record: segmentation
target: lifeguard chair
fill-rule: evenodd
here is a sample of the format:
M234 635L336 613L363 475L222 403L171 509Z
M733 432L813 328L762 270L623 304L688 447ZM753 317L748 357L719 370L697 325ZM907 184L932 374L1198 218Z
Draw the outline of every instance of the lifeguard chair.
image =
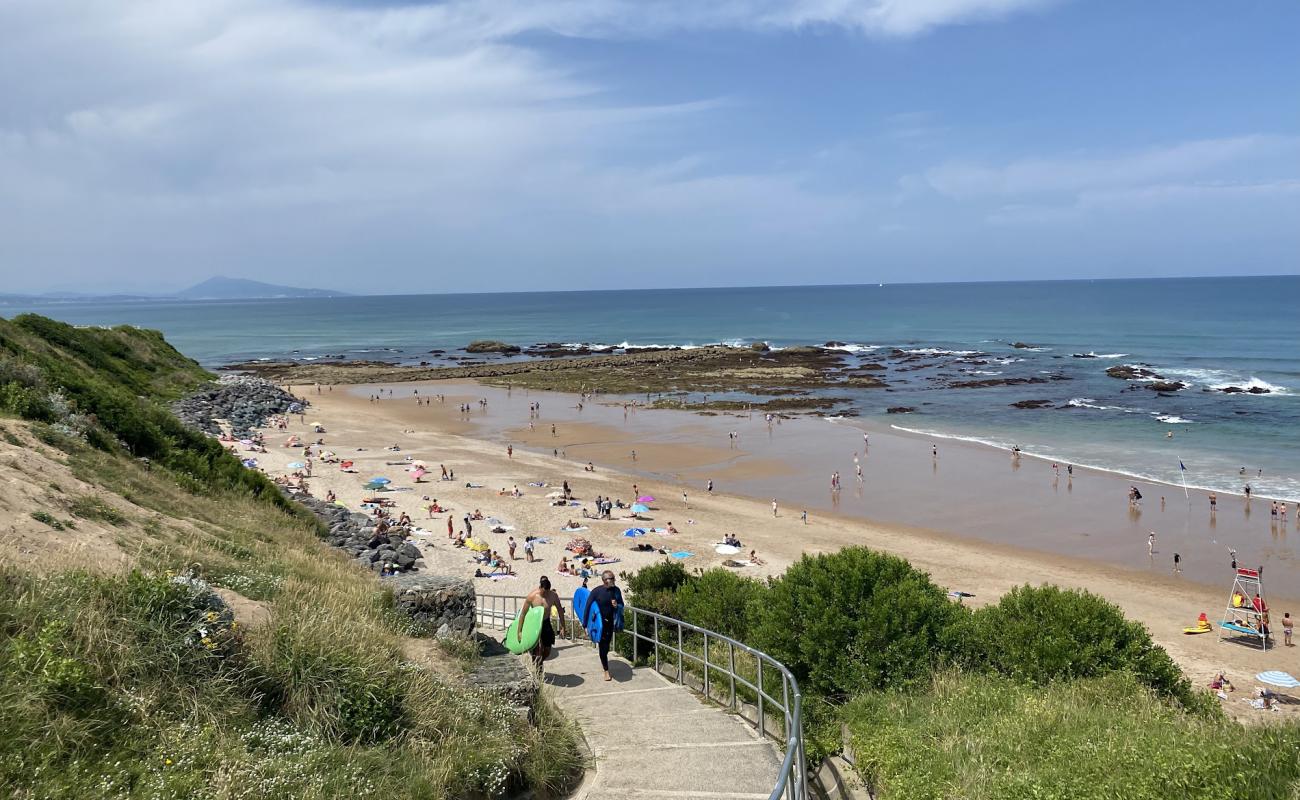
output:
M1260 569L1237 568L1223 619L1220 625L1220 640L1233 639L1257 640L1263 650L1267 651L1269 634L1269 611L1265 601Z

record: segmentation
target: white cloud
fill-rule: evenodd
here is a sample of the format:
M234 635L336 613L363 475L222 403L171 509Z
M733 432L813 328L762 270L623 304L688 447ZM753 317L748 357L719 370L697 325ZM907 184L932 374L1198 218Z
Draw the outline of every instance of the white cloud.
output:
M1291 151L1300 152L1300 138L1257 134L1242 136L1181 142L1129 153L1101 155L1083 154L1060 157L1027 157L996 166L958 161L948 162L925 171L920 178L933 190L951 198L964 199L986 196L1028 196L1065 193L1072 194L1090 190L1141 186L1180 177L1201 175L1221 167L1264 156L1275 156Z

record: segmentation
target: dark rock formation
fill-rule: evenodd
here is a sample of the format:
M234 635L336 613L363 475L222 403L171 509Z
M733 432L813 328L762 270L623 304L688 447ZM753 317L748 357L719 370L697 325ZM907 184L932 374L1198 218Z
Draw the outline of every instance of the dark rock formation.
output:
M395 608L417 623L422 630L441 636L456 634L467 635L473 632L475 625L476 595L472 581L458 577L418 574L396 576L384 579L384 583L393 591Z
M1185 388L1187 385L1179 381L1157 380L1147 384L1148 388L1160 393L1167 393L1176 392Z
M262 426L271 416L297 412L307 407L307 402L288 393L269 381L255 377L239 375L223 375L217 381L174 403L171 409L182 422L211 435L220 435L222 431L216 420L226 420L230 425L233 433L238 439L251 436L251 428Z
M891 407L887 408L886 413L891 414L900 414L911 413L915 411L914 407L899 406L897 407Z
M1021 409L1036 409L1048 407L1052 406L1052 401L1044 399L1034 399L1030 400L1022 400L1013 403L1009 406Z
M470 343L465 349L466 352L473 353L491 353L512 354L522 352L519 346L493 340L477 340Z

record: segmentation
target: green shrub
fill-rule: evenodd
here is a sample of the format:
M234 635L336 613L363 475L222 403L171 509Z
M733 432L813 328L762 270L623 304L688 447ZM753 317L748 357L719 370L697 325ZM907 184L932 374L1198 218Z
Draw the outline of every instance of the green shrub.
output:
M1116 672L1100 678L1060 681L1038 688L989 674L940 673L926 691L874 693L856 699L844 709L859 772L880 800L1001 800L1018 797L1027 800L1171 800L1278 800L1296 797L1300 787L1300 726L1295 723L1246 728L1223 717L1190 716L1160 699L1128 673Z
M905 560L856 546L835 553L804 557L770 585L754 633L754 644L785 664L795 675L805 692L812 692L835 702L857 693L918 680L954 653L956 642L955 627L967 612L947 599L945 593Z
M676 604L681 619L744 642L749 638L752 626L768 588L765 584L753 579L741 576L724 568L717 568L703 572L677 587Z
M1010 676L1040 684L1060 679L1095 676L1118 670L1129 670L1142 682L1164 696L1171 697L1190 708L1200 704L1190 684L1167 653L1153 642L1142 624L1125 618L1120 608L1087 591L1067 590L1052 586L1013 588L997 603L974 612L966 644L968 661L978 667L989 667Z
M634 573L621 572L621 576L626 582L626 587L630 594L636 598L635 602L637 607L658 613L681 618L676 602L676 591L690 579L690 575L679 562L667 561L646 566Z

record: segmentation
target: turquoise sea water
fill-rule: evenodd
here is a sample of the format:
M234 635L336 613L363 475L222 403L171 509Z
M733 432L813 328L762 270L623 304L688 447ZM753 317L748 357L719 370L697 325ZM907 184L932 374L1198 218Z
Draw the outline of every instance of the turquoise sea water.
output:
M499 339L522 345L551 342L621 345L692 345L765 341L776 347L844 341L847 366L875 360L886 364L889 389L834 391L873 423L968 439L1158 480L1239 493L1247 481L1258 495L1300 499L1300 277L932 284L360 297L307 300L52 304L0 307L6 317L28 309L77 324L135 324L162 330L179 349L209 366L257 358L345 358L440 363L430 350L454 352L475 338ZM1105 368L1118 364L1140 365L1187 387L1164 397L1141 382L1107 377ZM982 388L949 388L953 382L1021 378L1044 382ZM1047 407L1027 410L1010 407L1017 400L1047 400ZM1227 386L1267 389L1267 394L1224 394ZM886 407L915 407L910 415L885 414Z

